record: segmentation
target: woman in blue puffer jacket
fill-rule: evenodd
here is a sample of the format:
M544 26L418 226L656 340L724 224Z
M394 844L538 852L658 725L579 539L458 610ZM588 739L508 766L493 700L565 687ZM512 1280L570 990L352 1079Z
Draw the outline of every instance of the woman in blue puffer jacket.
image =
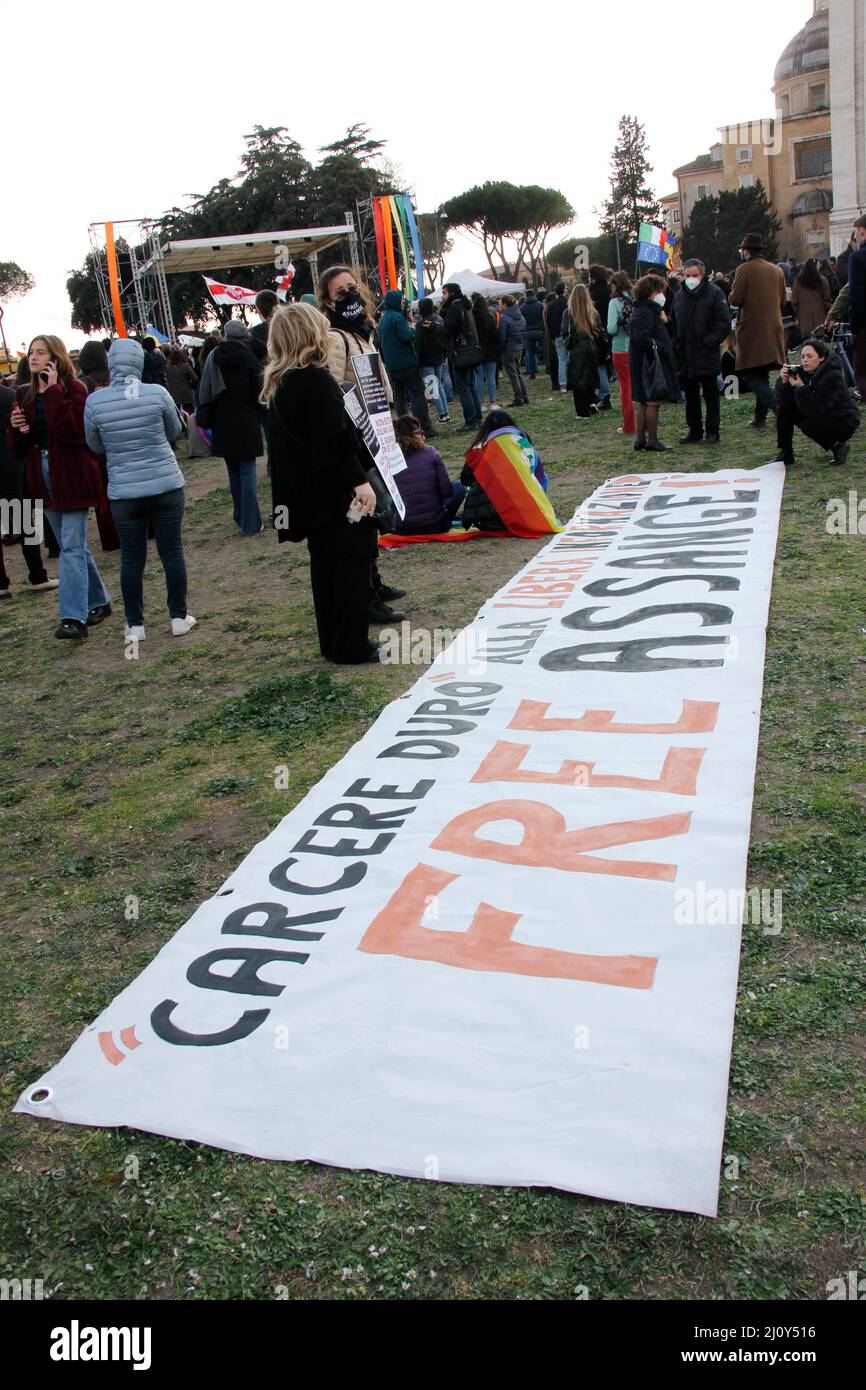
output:
M109 501L121 542L120 581L126 617L125 639L137 642L145 639L143 607L143 575L146 562L148 529L152 524L157 549L165 574L172 635L179 636L189 632L196 620L187 611L187 577L181 534L185 499L184 479L171 446L183 429L173 400L164 386L141 383L145 355L140 345L126 338L114 341L108 356L110 385L88 397L84 412L85 439L92 452L106 455Z

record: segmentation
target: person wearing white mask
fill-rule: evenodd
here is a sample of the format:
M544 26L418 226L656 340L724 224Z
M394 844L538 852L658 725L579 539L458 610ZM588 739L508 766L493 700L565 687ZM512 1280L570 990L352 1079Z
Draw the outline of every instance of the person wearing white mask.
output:
M673 349L667 327L665 281L660 275L649 274L641 278L634 286L634 302L629 325L629 367L633 398L636 408L636 436L633 449L661 452L669 451L671 446L658 441L658 423L660 406L663 401L679 402L680 390Z
M704 263L692 257L684 265L685 277L682 289L672 302L686 403L687 433L679 439L681 444L700 443L716 444L720 442L720 395L718 381L721 369L721 345L731 332L731 317L725 297L721 290L707 279ZM701 409L701 395L702 391L706 409L706 434Z

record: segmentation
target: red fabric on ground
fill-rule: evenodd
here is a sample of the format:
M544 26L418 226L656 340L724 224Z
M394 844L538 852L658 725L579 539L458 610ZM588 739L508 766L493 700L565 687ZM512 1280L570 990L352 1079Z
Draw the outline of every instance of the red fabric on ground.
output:
M379 536L379 546L384 549L394 549L417 543L463 541L475 538L486 537L493 537L505 539L515 539L519 538L502 531L482 531L475 529L454 531L438 534L402 535L394 533Z

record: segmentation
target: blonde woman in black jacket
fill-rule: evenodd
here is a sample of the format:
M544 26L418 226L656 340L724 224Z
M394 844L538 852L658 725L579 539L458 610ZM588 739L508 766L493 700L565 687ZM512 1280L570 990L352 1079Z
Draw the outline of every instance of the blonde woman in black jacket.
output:
M329 371L329 323L318 310L304 303L285 305L272 314L261 400L268 408L274 525L280 542L307 539L313 597L321 655L327 660L356 665L379 660L379 647L368 638L368 592L371 547L376 536L370 519L377 503L358 453L357 435L344 408L342 392Z

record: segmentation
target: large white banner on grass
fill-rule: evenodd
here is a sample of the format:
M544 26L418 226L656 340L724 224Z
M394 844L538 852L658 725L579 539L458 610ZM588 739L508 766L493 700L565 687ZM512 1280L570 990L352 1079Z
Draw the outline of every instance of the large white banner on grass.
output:
M598 488L565 529L484 606L477 618L236 870L54 1067L19 1099L17 1111L80 1124L129 1126L270 1158L305 1159L442 1181L553 1186L605 1198L711 1214L716 1211L762 683L765 631L784 468L772 464L754 471L619 477Z

